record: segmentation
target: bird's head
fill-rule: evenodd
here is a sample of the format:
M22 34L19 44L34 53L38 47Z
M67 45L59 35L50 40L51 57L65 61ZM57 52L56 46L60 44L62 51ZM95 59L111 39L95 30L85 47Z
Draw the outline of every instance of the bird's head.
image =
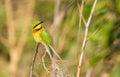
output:
M33 29L38 29L42 28L42 25L43 21L37 21L33 23L32 26Z

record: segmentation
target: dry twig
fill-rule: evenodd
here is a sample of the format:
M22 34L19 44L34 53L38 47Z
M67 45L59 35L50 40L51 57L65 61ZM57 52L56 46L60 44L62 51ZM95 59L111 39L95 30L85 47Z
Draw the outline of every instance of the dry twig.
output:
M38 52L39 44L41 43L37 43L36 50L33 58L31 67L30 72L30 77L32 77L33 73L33 71L35 60Z
M81 51L81 53L79 57L79 62L78 66L77 75L76 77L80 77L80 72L83 59L85 48L87 42L87 38L88 30L92 16L97 2L97 0L95 0L90 14L88 18L87 22L85 26L85 32L83 41Z
M42 63L44 68L47 72L51 74L51 77L64 77L62 69L60 67L56 62L55 58L51 56L53 55L50 53L50 49L49 49L48 45L42 43L42 44L45 48L46 50L43 56L42 57ZM52 72L49 71L46 66L44 60L44 56L45 58L46 52L48 54L52 63ZM36 57L38 52L38 48L40 43L37 43L36 50L36 51L33 58L31 67L30 72L30 77L32 77L33 73L33 70ZM55 51L54 50L54 52L55 52ZM60 57L60 59L61 59L61 58Z

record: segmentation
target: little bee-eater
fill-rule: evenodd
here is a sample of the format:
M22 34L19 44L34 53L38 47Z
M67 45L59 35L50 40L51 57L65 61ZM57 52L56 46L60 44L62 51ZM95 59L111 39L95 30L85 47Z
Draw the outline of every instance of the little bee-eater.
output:
M52 51L55 56L57 56L62 62L62 60L58 54L56 52L53 47L52 42L50 36L47 31L43 28L43 23L42 25L43 21L42 22L38 21L36 21L32 26L33 30L32 28L32 32L33 36L37 43L42 43L43 45L47 45Z
M30 73L30 77L32 77L33 70L34 64L36 57L36 56L38 52L39 43L40 43L45 46L46 50L45 55L46 53L47 52L51 60L53 61L52 54L51 56L50 49L52 51L55 56L56 56L63 62L61 58L56 52L53 47L52 42L50 36L47 31L43 28L43 23L42 25L43 22L38 21L36 22L32 25L32 32L33 36L37 43L36 50L36 51L33 58L31 69ZM47 72L48 71L49 72L46 67L44 63L44 62L43 60L43 65Z

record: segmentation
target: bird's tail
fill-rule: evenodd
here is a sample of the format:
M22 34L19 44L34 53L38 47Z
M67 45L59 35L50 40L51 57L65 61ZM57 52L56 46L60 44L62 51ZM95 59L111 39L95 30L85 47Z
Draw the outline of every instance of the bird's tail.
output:
M52 50L54 55L59 58L62 63L64 67L64 69L68 70L68 69L64 63L64 62L60 56L58 54L53 47L54 46L49 45L50 49Z
M61 58L55 50L50 44L49 46L55 56L57 57L63 62L62 58Z

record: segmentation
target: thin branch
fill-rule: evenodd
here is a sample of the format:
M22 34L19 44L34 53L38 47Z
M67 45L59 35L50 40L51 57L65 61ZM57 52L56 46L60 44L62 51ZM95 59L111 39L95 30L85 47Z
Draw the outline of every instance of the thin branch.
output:
M52 62L52 72L53 70L52 74L50 71L51 77L55 77L55 73L54 70L55 72L54 65L55 63L54 58L53 58L51 53L50 52L48 45L47 45L43 43L44 46L48 55L49 55L50 59Z
M53 52L55 56L59 58L62 63L63 63L63 60L62 59L55 50L52 46L49 46Z
M59 15L59 12L61 0L54 0L55 2L55 6L54 13L55 17L58 13Z
M78 32L77 37L76 41L77 40L76 48L75 48L77 52L78 50L78 49L80 41L80 30L82 23L82 19L83 15L82 14L84 6L84 0L82 0L81 8L80 5L77 1L77 3L79 13L79 21L78 30L77 34Z
M91 77L92 69L93 68L90 68L87 70L86 77Z
M85 26L88 27L89 27L89 23L90 24L93 13L97 2L97 0L95 0L90 14L87 22Z
M49 45L47 45L44 43L41 44L45 47L46 50L43 56L42 55L42 60L43 66L46 71L51 74L52 77L56 77L56 71L58 76L59 75L58 77L61 76L59 77L63 77L63 73L61 69L57 63L56 62L54 58L54 56L53 58L51 52L50 54L50 50L48 46ZM49 71L45 65L44 58L46 54L46 51L49 56L52 63L52 70L53 72L52 73L50 72ZM32 77L33 73L33 70L36 57L38 52L38 48L40 43L37 43L36 50L36 51L33 58L31 67L30 72L30 76L28 77Z
M88 40L96 34L99 30L99 28L97 29L87 38Z
M33 70L35 77L39 77L37 74L37 72L36 74Z
M64 76L63 72L59 66L56 62L54 56L53 58L50 52L50 50L48 46L49 45L43 44L46 50L46 51L48 54L52 63L52 70L51 77L64 77ZM52 48L52 50L56 56L56 54L55 50L53 50ZM60 57L60 59L61 59L61 58Z
M79 4L80 3L77 3L78 7L80 20L84 20L83 21L86 26L86 21L82 13L83 11L84 6L85 2L85 0L82 0L81 8Z
M82 14L82 19L85 25L86 25L87 22L86 21L84 17L83 16Z
M69 7L73 4L74 0L70 0L69 2L67 1L64 7L62 8L64 9L60 9L61 0L54 0L55 7L54 10L54 14L53 23L52 24L54 28L57 27L59 27L67 11Z
M97 0L95 0L90 14L87 22L85 26L85 32L82 46L81 50L81 54L79 58L79 62L78 66L77 75L76 77L80 77L81 66L82 64L84 54L85 48L87 42L87 38L88 30L92 16L97 2Z
M60 7L61 0L54 0L55 3L54 14L53 26L59 26L60 23L62 19L61 15L62 16L61 14Z
M80 5L77 1L77 3L79 13L79 21L78 30L77 37L76 41L77 39L76 47L77 48L75 48L77 52L78 50L78 49L80 41L80 30L82 23L82 16L84 15L82 15L84 4L84 0L82 0L81 8ZM77 74L78 76L78 73Z
M38 50L40 43L37 43L36 50L33 58L31 67L30 72L30 77L32 77L33 73L33 70L35 61L38 51Z
M45 70L49 73L50 73L45 64L44 57L45 59L46 53L45 51L42 57L42 63Z

